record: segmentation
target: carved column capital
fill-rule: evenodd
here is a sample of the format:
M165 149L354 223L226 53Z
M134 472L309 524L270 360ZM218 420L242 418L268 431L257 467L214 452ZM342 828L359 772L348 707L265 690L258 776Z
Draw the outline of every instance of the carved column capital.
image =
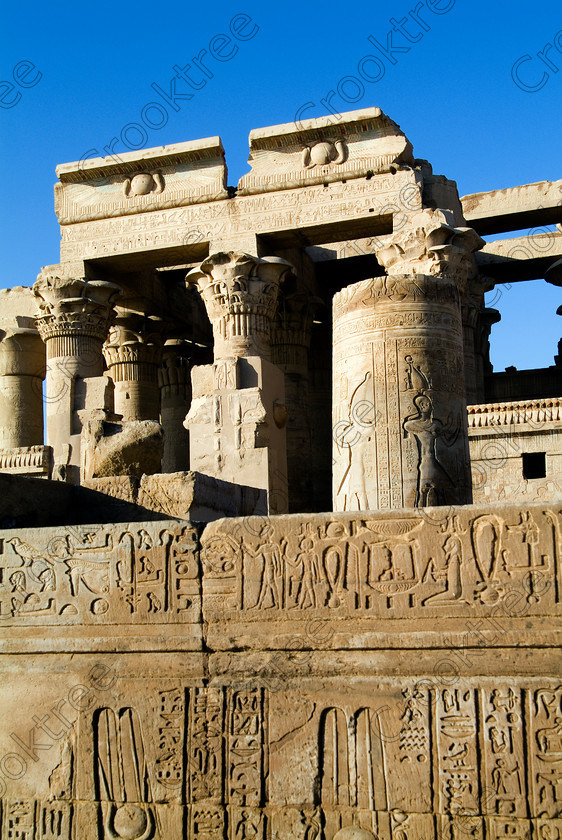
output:
M271 333L273 356L273 363L288 368L307 367L308 351L310 347L312 325L315 314L324 304L322 300L305 292L294 292L286 295L281 289L277 309L271 327Z
M269 356L271 322L275 312L279 287L286 273L292 269L291 263L276 257L259 258L242 252L230 252L214 253L197 268L189 272L186 278L188 286L194 285L198 288L202 296L213 327L215 359L249 356Z
M454 280L462 292L472 267L472 253L484 245L484 241L471 227L456 227L452 212L439 209L425 209L411 217L410 224L402 230L393 234L391 241L377 252L377 257L383 264L389 275L419 274L438 277L448 277Z
M109 335L103 349L105 360L115 382L150 378L156 381L162 354L162 332L163 324L162 319L118 308L114 323L109 330Z
M40 334L47 346L48 357L75 356L87 351L92 339L96 345L105 340L113 313L114 300L120 292L120 287L107 281L92 281L81 278L61 278L52 274L41 273L33 287L33 291L38 300L39 312L36 323Z
M115 385L115 411L123 416L124 420L159 420L160 407L158 373L162 358L162 333L164 322L159 318L120 308L110 331L108 339L104 346L104 354L109 373Z
M164 343L162 363L158 373L159 383L163 395L187 395L191 389L190 376L191 369L195 362L193 343L180 339L169 339Z

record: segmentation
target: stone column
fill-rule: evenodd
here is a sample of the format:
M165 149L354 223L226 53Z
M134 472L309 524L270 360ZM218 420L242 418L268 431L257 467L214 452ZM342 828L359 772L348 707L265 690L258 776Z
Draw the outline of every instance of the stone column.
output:
M486 285L483 277L476 276L467 283L466 291L461 300L461 307L464 347L464 360L465 382L467 398L467 403L471 405L477 402L479 387L478 364L476 356L477 351L476 342L478 318L484 302L484 292Z
M120 291L117 285L104 281L91 281L80 278L61 278L48 274L40 274L33 290L39 302L39 314L37 318L37 327L46 345L47 357L46 398L47 442L53 449L55 476L78 484L80 479L80 440L83 413L87 408L87 385L99 385L97 400L106 403L109 398L106 379L103 375L104 366L102 349L113 313L113 301ZM98 408L105 408L107 404L99 404Z
M180 339L171 339L165 342L163 350L163 364L159 371L159 380L161 396L161 422L164 432L164 450L162 462L162 472L166 473L187 470L189 469L189 433L183 424L191 403L191 390L192 344Z
M485 381L487 376L493 372L493 367L490 358L490 336L493 325L501 320L501 315L499 311L493 308L484 307L479 310L475 330L475 358L476 392L474 400L471 404L481 404L486 402L486 392Z
M276 314L272 324L272 361L285 373L285 384L287 415L287 464L290 493L289 512L302 512L311 510L313 494L312 485L312 429L309 398L309 353L314 312L322 305L322 301L305 292L294 292L286 295L282 289Z
M465 504L472 501L468 445L463 338L460 300L465 288L473 250L483 242L471 228L456 228L448 212L427 210L413 216L412 227L399 232L377 255L390 275L366 280L345 288L334 297L334 360L333 381L334 417L334 509L339 510L415 507L450 504Z
M0 450L43 445L43 413L42 384L46 374L46 361L45 346L35 326L36 303L31 288L19 288L0 290Z
M104 354L109 374L115 385L115 413L122 415L124 421L145 420L160 421L160 393L158 379L158 373L162 359L161 319L124 309L118 309L114 324L110 330L108 339L104 347Z
M190 432L190 469L228 481L260 489L267 497L266 512L282 513L288 510L285 425L286 414L283 372L271 362L270 332L281 280L292 267L287 261L276 257L260 258L239 252L219 252L211 256L187 275L187 284L195 284L201 293L213 328L214 346L214 365L195 367L192 372L193 398L186 425Z

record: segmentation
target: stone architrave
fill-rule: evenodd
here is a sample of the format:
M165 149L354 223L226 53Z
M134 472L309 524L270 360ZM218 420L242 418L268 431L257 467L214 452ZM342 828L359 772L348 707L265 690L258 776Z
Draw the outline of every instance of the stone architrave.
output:
M104 408L109 407L110 395L107 388L107 378L103 376L103 360L102 347L107 335L113 311L113 302L121 290L116 284L105 281L92 281L81 278L58 277L52 274L40 274L33 288L34 293L38 299L39 311L37 318L37 327L47 349L46 400L47 442L53 449L56 477L79 484L80 460L80 439L83 417L80 412L88 406L87 389L102 383Z
M103 349L108 371L115 384L115 413L122 415L123 421L152 420L158 422L160 418L160 394L158 380L158 373L162 358L162 319L119 308L115 320Z
M42 384L46 374L45 347L35 325L36 301L30 288L17 287L0 291L0 450L43 445L43 415Z
M240 252L217 252L187 274L187 285L196 285L202 296L213 329L214 345L214 365L194 367L192 374L193 397L190 410L185 422L190 434L190 467L205 474L267 491L269 512L287 511L287 478L285 429L286 417L284 379L283 372L271 362L270 332L278 297L279 284L292 266L285 260L275 257L261 258Z
M344 289L334 296L334 490L334 510L417 507L469 503L471 498L460 296L464 293L472 252L483 240L469 228L455 228L448 212L427 210L412 217L412 226L397 234L378 254L390 275L359 282Z

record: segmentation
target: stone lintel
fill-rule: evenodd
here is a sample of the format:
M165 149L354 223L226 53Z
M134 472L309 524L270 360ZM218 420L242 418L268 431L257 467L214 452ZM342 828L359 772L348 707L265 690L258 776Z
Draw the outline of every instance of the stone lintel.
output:
M397 124L385 115L380 108L370 108L343 113L338 120L333 117L323 117L252 130L250 134L250 163L253 170L241 179L238 186L239 194L265 192L333 181L362 177L370 173L388 172L402 164L413 165L412 146Z
M55 185L55 209L61 225L141 213L156 209L168 208L225 198L227 172L222 143L219 136L100 158L87 159L58 166L56 171L60 182Z
M562 258L562 232L549 231L545 233L539 233L511 239L496 240L488 243L475 255L477 264L482 273L495 279L498 283L523 281L544 278L547 271L553 264Z
M306 182L306 189L294 189L279 185L276 191L253 195L239 194L228 200L194 203L181 209L161 209L154 204L150 213L122 216L118 220L77 218L75 224L62 226L61 261L75 265L80 260L88 261L88 269L93 272L97 263L105 269L117 266L124 271L199 262L212 250L260 250L252 244L252 237L275 240L275 247L291 247L295 245L319 245L325 242L337 242L391 233L392 217L396 215L395 226L404 227L406 215L421 209L422 175L415 169L399 170L393 173L389 171L368 177L343 178L345 183L324 177L320 183Z
M555 181L545 181L466 195L461 198L464 215L467 222L480 234L491 234L522 229L528 227L550 224L562 221L562 179Z
M56 168L56 173L61 183L78 183L117 173L122 174L133 174L139 169L139 165L152 165L160 167L170 165L209 159L224 155L224 150L220 137L213 137L133 151L102 157L83 159L78 161L60 164Z

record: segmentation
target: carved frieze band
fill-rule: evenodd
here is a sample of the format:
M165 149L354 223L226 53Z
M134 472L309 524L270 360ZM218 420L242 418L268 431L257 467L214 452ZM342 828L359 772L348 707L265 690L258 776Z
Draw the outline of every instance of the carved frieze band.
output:
M40 529L33 534L28 531L5 531L0 538L0 619L3 623L88 625L174 623L198 623L201 614L200 575L196 531L185 523L165 522L159 523L144 523L140 526L85 526L63 529Z
M562 397L540 400L518 401L491 404L473 405L468 406L468 428L476 428L496 426L508 426L526 423L541 424L562 421Z
M128 839L133 840L275 840L334 840L341 837L387 840L448 840L467 835L474 838L556 838L562 826L560 788L562 685L552 680L499 683L484 679L480 686L462 682L450 687L428 687L428 680L372 681L360 688L316 693L287 684L279 694L249 681L242 687L166 678L146 682L141 698L131 684L114 693L115 700L81 712L76 729L60 742L60 761L49 777L49 799L6 796L2 802L2 836L14 840ZM353 826L364 833L337 833ZM290 718L282 713L292 706Z
M559 614L562 594L562 509L538 504L524 507L504 506L492 513L486 508L426 508L402 514L334 514L291 517L289 527L284 517L229 519L207 525L199 544L196 530L184 522L166 521L139 524L0 532L0 620L24 625L198 623L203 605L205 621L281 619L306 620L312 615L338 618L355 616L399 619L448 616L486 616L495 610L510 616Z
M202 556L204 613L207 620L242 619L256 621L284 616L292 621L316 616L410 618L482 615L504 610L517 601L518 607L510 615L540 615L560 612L562 544L562 510L537 506L520 509L513 506L492 512L486 509L444 507L413 510L406 515L346 514L292 518L290 530L281 518L240 520L208 524L202 539Z

